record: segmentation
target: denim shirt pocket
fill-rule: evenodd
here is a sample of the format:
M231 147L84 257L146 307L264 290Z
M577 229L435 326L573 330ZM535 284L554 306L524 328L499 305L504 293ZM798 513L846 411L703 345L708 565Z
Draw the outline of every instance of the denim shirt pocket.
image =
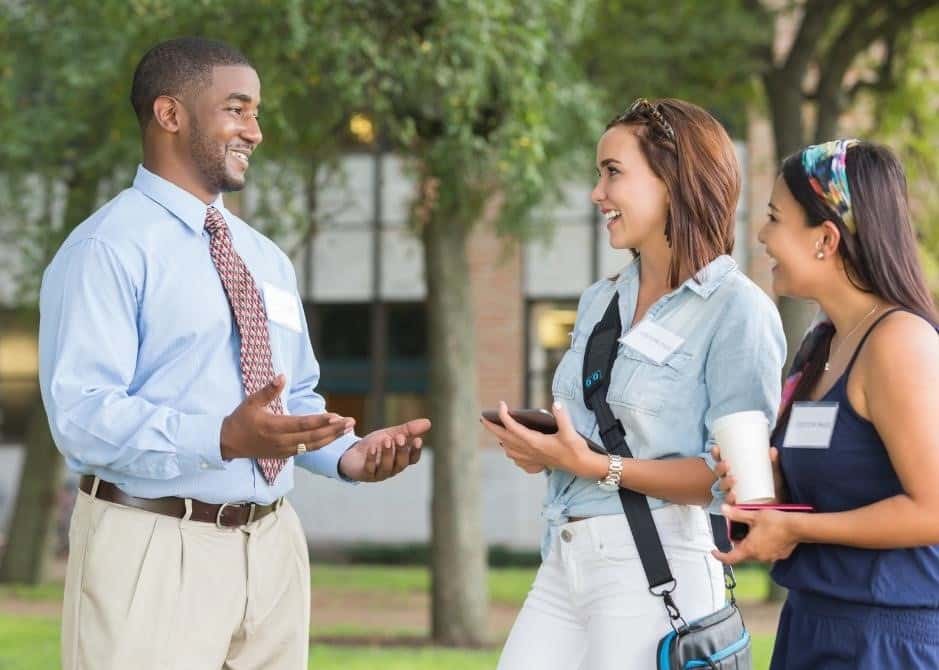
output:
M614 366L608 398L610 404L623 406L637 412L654 416L658 415L669 400L673 403L681 402L681 383L687 373L689 363L693 357L690 353L680 350L673 351L663 362L657 362L627 346L623 346Z
M566 351L556 369L552 384L552 393L555 398L561 398L570 399L575 398L577 389L581 382L584 353L589 334L575 329L571 334L571 347Z

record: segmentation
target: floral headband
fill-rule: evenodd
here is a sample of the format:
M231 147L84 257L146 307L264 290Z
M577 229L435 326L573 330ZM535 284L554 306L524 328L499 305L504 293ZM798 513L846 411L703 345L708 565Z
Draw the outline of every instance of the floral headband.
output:
M846 172L846 153L849 148L860 143L856 138L845 140L836 140L821 144L809 146L802 153L802 165L812 188L841 218L847 228L852 234L856 234L856 227L851 208L851 199Z

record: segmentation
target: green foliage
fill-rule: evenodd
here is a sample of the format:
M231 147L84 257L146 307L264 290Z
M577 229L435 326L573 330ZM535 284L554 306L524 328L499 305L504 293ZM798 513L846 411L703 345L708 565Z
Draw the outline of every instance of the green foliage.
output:
M140 45L153 43L163 31L174 31L174 25L188 15L182 11L160 11L159 3L132 3L110 0L92 4L52 0L42 3L5 3L0 6L0 24L5 24L5 59L0 62L0 111L0 131L6 139L0 147L0 207L5 214L0 239L5 244L14 245L21 259L20 289L25 303L32 299L38 287L38 268L43 267L72 227L89 214L96 201L99 188L116 169L140 158L137 124L128 104L131 71L142 53Z
M99 195L110 196L127 182L126 168L140 158L139 131L128 101L132 70L146 49L164 39L189 33L221 38L241 48L257 67L262 80L264 143L253 172L261 178L259 215L269 233L309 225L310 202L306 200L286 219L275 201L288 185L295 191L313 191L316 175L329 170L349 140L347 127L350 114L363 111L377 119L383 143L414 155L418 169L441 180L436 210L468 226L477 219L487 197L495 191L504 194L500 229L525 235L528 210L557 182L556 173L572 150L591 148L596 129L593 96L570 55L586 2L549 1L526 7L506 0L396 2L371 0L337 3L328 1L112 0L91 3L53 0L44 3L0 4L3 47L0 59L0 129L6 139L0 147L0 203L15 224L0 233L25 256L26 275L34 277L67 233L100 202ZM125 169L122 179L106 183L119 166ZM24 179L38 180L25 189ZM36 288L24 287L28 298Z
M867 95L867 101L874 109L875 123L874 132L875 136L897 150L902 160L908 177L915 224L920 237L924 265L935 295L939 298L939 194L935 187L936 177L939 173L939 116L935 113L939 106L939 90L936 86L936 80L939 75L939 9L925 14L915 25L905 52L904 62L898 71L894 86L876 98Z
M423 199L435 217L442 217L451 225L469 226L476 222L488 197L497 193L504 199L497 224L502 232L523 235L531 232L529 210L556 184L558 171L566 167L564 159L577 150L591 147L597 130L594 97L570 55L585 2L553 0L524 5L506 0L440 0L436 2L413 0L409 2L347 2L344 24L360 26L368 35L360 66L368 75L368 101L386 141L415 158L414 169L422 179L438 180L436 196Z
M604 118L612 118L637 97L674 97L686 99L707 108L725 123L732 132L741 135L745 130L746 108L755 95L754 77L764 66L755 47L767 41L769 32L762 16L745 8L740 0L674 0L670 2L655 0L620 0L593 3L585 33L577 48L589 79L597 85L604 108Z
M268 169L266 185L283 186L285 172L294 184L334 158L343 135L337 131L348 109L360 104L362 88L354 71L341 67L347 51L362 46L348 39L324 39L323 35L337 36L335 2L285 2L152 0L85 2L54 0L45 3L0 4L0 22L5 47L0 56L0 130L6 139L0 147L0 203L7 216L0 233L1 242L15 245L23 260L24 300L35 294L36 267L43 267L67 233L100 203L99 195L110 197L128 183L128 168L141 158L139 129L128 100L133 70L145 51L157 42L181 35L196 34L222 39L244 50L261 74L266 138L257 168L276 161L278 169ZM260 189L262 196L278 189Z

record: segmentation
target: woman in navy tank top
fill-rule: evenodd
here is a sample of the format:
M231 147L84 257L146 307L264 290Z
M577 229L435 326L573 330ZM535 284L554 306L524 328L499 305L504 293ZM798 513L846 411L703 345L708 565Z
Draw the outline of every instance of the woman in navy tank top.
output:
M746 560L775 561L771 577L790 591L781 615L771 670L939 669L939 342L935 304L923 279L909 214L903 169L889 149L867 142L840 140L807 148L785 160L769 205L769 218L759 236L773 262L774 292L816 301L828 319L806 336L784 390L780 417L771 440L779 502L809 504L816 512L745 511L725 506L727 517L749 524L749 533L729 554L715 554L728 564ZM732 504L734 477L724 461L716 469Z

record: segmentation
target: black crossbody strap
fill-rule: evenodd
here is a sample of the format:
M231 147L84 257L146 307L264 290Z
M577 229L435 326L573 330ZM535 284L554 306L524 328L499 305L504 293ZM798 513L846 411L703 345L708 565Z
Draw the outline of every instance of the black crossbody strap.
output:
M612 300L602 318L595 326L588 340L584 357L583 379L584 404L595 413L602 441L608 452L627 458L632 458L622 425L613 415L606 398L609 387L609 379L618 348L618 340L622 331L618 302L618 293L614 293ZM675 585L646 496L637 492L621 487L619 491L620 500L642 563L650 588L671 591Z
M595 413L602 442L609 453L628 458L633 457L625 438L625 431L620 421L614 416L606 399L609 388L610 378L618 349L618 342L622 329L619 308L619 295L615 292L601 320L596 324L586 345L583 368L583 396L586 407ZM651 590L655 593L671 592L675 585L646 496L640 493L620 487L619 496ZM709 515L715 545L722 551L728 551L731 545L727 536L725 519L718 515ZM731 567L724 564L725 581L732 593L735 582Z

